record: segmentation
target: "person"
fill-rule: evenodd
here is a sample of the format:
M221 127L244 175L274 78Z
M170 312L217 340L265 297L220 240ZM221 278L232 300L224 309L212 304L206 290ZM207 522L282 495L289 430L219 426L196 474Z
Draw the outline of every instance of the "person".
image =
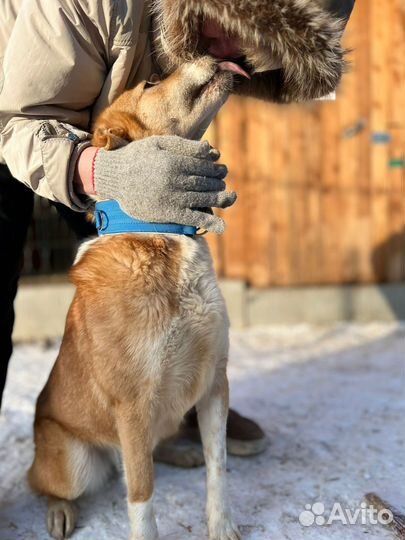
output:
M192 158L190 147L179 138L173 145L162 142L147 156L135 145L128 175L122 175L118 155L113 152L97 154L90 141L91 121L123 91L155 73L165 76L187 59L206 54L241 65L250 75L250 80L241 81L234 90L241 94L284 103L313 99L327 94L337 88L345 63L341 42L343 29L352 9L354 0L207 0L158 0L153 4L147 0L2 0L0 8L0 252L0 404L12 349L13 304L17 289L23 247L33 208L33 193L56 202L77 230L94 196L117 200L126 212L141 220L192 225L218 233L225 229L222 219L197 208L208 207L224 208L234 203L234 194L223 191L224 168L216 163L211 178L204 175L207 157L200 153L199 159L178 159L179 155ZM262 451L266 445L265 435L256 423L231 410L228 422L228 444L230 452L247 455ZM185 424L187 436L199 437L195 414L190 413ZM186 464L173 447L160 458L179 464Z

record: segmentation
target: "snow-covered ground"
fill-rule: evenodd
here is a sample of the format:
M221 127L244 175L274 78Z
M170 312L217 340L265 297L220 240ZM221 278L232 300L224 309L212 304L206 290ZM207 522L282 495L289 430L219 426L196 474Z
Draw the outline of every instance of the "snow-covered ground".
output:
M252 459L229 458L229 481L235 516L246 540L352 540L366 537L370 540L393 538L391 531L379 525L344 525L337 523L321 526L303 527L297 519L308 503L320 502L325 504L325 518L335 502L352 510L360 506L365 492L374 491L401 508L405 499L404 448L405 411L404 394L405 328L399 326L375 325L363 326L340 325L326 328L313 328L306 326L283 328L256 328L233 333L230 366L232 404L242 412L260 420L272 442L265 454ZM0 419L0 540L45 540L47 535L44 523L45 502L32 495L26 485L25 474L32 458L32 420L35 397L44 383L58 347L17 346L12 362L4 406L4 414ZM204 513L204 469L184 471L159 464L156 468L155 506L162 540L203 540L206 536ZM113 479L102 493L84 498L79 503L80 518L74 540L120 540L128 537L124 484L118 479Z

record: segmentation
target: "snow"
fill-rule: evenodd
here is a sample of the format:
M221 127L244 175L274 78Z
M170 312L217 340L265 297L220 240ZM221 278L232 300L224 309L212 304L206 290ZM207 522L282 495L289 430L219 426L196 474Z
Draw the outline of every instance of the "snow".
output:
M303 528L297 519L307 503L323 502L328 513L336 501L351 509L358 508L366 492L374 491L400 508L405 499L404 448L404 393L405 327L398 325L376 325L358 326L342 324L329 327L311 327L307 326L254 328L232 333L230 358L231 400L236 409L257 419L268 433L271 443L265 454L249 459L229 457L229 481L234 513L245 540L351 540L362 538L381 540L392 538L392 532L380 525L343 525L339 523ZM45 502L31 494L26 484L25 475L32 458L32 421L35 397L44 383L57 351L57 345L18 345L13 356L0 427L0 540L45 540ZM204 514L205 469L183 470L157 464L156 475L155 506L161 538L165 540L202 540L207 537ZM119 540L128 538L125 496L125 485L116 477L99 494L85 497L79 502L79 521L74 540Z

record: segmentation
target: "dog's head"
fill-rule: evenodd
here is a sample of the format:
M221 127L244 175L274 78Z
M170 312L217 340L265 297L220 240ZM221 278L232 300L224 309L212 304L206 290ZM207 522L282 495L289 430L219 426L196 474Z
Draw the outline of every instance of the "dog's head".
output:
M98 117L94 128L93 145L109 149L113 149L123 145L127 141L138 140L151 135L176 135L194 140L200 138L215 115L226 100L232 90L234 74L245 75L239 67L229 62L218 63L207 56L196 61L184 64L163 81L155 80L142 82L133 89L125 92Z

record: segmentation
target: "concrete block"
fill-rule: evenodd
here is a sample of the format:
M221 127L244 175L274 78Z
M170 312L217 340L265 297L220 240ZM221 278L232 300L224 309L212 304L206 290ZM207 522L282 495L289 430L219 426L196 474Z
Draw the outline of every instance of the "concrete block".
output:
M252 288L247 291L248 319L248 325L265 324L298 324L304 322L312 324L326 324L341 321L353 321L361 323L372 322L391 322L397 320L405 320L405 284L394 284L396 285L368 286L342 286L320 287L285 288L261 290Z
M49 280L41 279L39 280L32 280L22 281L15 303L16 318L13 336L15 341L33 341L60 338L63 334L66 315L74 294L74 286L65 280Z
M219 283L227 305L232 327L238 329L252 325L287 324L328 324L340 321L351 321L360 323L377 322L391 322L397 320L405 320L405 284L397 284L377 286L343 286L261 289L248 289L243 281L231 280L224 280ZM74 293L74 287L64 278L50 278L22 280L16 302L16 321L14 335L15 341L29 341L51 339L62 337L66 315Z
M248 318L246 289L246 285L243 281L235 280L220 280L220 288L226 302L231 323L231 326L236 329L244 328L248 323Z

